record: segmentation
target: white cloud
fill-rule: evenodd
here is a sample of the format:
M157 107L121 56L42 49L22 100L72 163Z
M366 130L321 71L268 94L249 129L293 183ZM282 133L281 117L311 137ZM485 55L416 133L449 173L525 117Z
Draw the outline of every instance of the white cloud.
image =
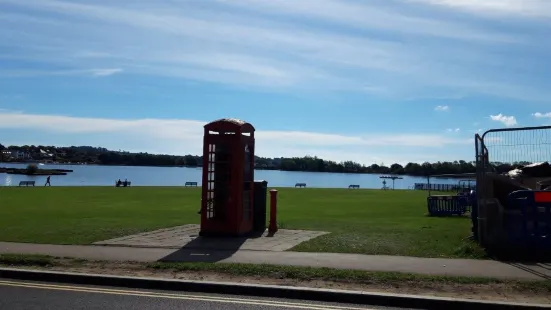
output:
M508 127L516 126L517 125L517 121L515 117L513 116L507 116L500 113L501 114L495 115L490 115L490 119L497 122L501 122L503 124Z
M413 16L403 13L396 9L374 4L366 5L350 1L324 0L279 1L259 0L243 0L239 1L227 1L223 4L241 7L255 11L275 13L286 15L292 15L315 19L351 26L358 28L373 29L403 33L472 40L483 40L512 41L512 37L502 34L450 21L438 20L433 18Z
M536 118L551 118L551 112L545 113L544 113L537 112L532 115Z
M410 2L422 2L430 4L465 10L470 12L497 15L506 15L534 17L540 17L547 18L551 17L551 2L547 0L410 0Z
M460 132L460 128L448 128L447 131L450 132Z
M48 75L107 75L122 72L128 75L166 76L199 81L228 84L233 86L294 91L298 90L323 91L341 90L364 92L372 95L401 98L425 98L457 93L467 96L479 93L535 101L547 100L549 93L548 89L524 80L516 68L537 68L526 63L519 64L513 56L494 54L495 45L505 48L513 43L516 49L529 52L534 42L544 42L529 32L510 32L450 18L445 14L426 14L408 6L389 1L362 3L350 1L306 0L297 2L257 0L214 2L201 5L194 1L148 2L121 2L103 1L85 2L20 0L0 0L0 16L0 39L13 53L0 53L0 60L31 60L52 69L48 71L18 69L0 74L9 78ZM546 46L536 46L540 54L544 54Z
M123 70L119 68L114 68L110 69L94 69L90 70L91 74L95 76L108 76L116 74L122 72Z
M435 110L438 111L449 111L449 106L445 105L439 105L435 107Z
M368 164L382 160L389 162L423 161L438 157L436 150L445 150L449 147L459 146L464 148L471 143L470 139L454 138L432 134L365 134L345 135L298 131L273 131L257 130L256 135L258 155L274 157L281 156L302 156L309 154L334 160L355 160ZM79 144L87 144L86 137L94 136L109 137L105 143L117 143L115 149L123 148L126 139L139 139L142 149L134 150L178 154L200 154L205 122L196 120L170 119L116 119L76 117L57 115L44 115L0 112L0 128L7 129L30 130L42 133L47 133L51 140L58 140L60 135L70 135L79 139ZM36 144L45 144L48 142L41 141ZM404 147L410 151L404 152Z

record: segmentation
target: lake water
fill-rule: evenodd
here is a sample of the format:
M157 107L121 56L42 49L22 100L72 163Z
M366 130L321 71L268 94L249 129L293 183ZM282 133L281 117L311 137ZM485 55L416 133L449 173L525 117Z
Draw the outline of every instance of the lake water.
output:
M113 186L117 179L127 179L132 182L132 186L182 186L188 181L201 183L202 168L162 167L112 166L86 165L40 165L40 169L70 169L75 171L63 176L51 176L52 186ZM382 188L382 181L378 175L364 174L297 172L270 170L255 170L255 180L267 180L270 187L293 187L297 183L306 183L308 187L327 188L342 188L347 187L351 184L357 184L364 188L373 188L378 189ZM0 186L18 186L19 182L25 180L35 180L37 185L44 185L46 176L35 176L15 175L0 173ZM426 178L403 176L403 180L395 180L395 189L407 189L413 187L414 183L426 183ZM457 184L457 180L449 179L439 179L430 182L445 184ZM16 164L0 163L0 167L26 168L27 164ZM392 186L392 181L387 179L387 186Z

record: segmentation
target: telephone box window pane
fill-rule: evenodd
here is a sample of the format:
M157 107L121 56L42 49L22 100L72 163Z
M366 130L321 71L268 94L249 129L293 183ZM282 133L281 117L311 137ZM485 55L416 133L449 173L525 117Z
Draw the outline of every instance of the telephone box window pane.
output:
M253 149L247 145L244 145L244 149L245 153L242 165L243 165L243 178L245 189L243 190L242 197L243 204L242 208L243 216L243 220L250 220L251 204L252 202L250 196L250 192L253 180L252 179L251 161L254 160L250 150Z
M214 208L213 203L214 205L214 200L209 199L207 202L207 218L210 219L214 218L215 214L214 213Z
M228 164L231 154L232 149L230 141L226 143L221 143L216 145L215 151L214 162L211 169L213 172L209 173L211 180L213 180L214 202L214 211L216 219L224 219L226 215L227 211L229 198L231 194L229 190L230 182L231 165Z
M243 220L249 220L250 218L250 210L251 212L250 205L250 191L246 190L244 191L243 192L243 198L242 196L243 204Z

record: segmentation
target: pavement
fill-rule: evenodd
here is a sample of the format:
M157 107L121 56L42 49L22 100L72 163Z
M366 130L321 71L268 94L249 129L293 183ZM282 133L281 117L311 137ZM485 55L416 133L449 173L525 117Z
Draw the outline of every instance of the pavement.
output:
M66 310L81 309L86 310L99 309L142 309L146 310L167 309L203 309L238 310L283 309L330 310L358 310L362 309L385 310L397 310L397 308L374 307L362 305L346 304L270 298L258 298L241 296L191 293L176 291L142 290L117 287L105 287L65 284L58 284L43 282L18 281L4 280L0 279L0 309L21 310L49 309Z
M267 230L258 235L250 237L218 238L211 237L207 238L199 238L200 225L194 224L188 224L186 225L176 226L107 240L95 242L94 245L126 246L141 247L166 248L176 249L185 248L220 250L233 251L240 250L285 251L290 249L301 243L329 233L321 231L295 230L281 229L274 235L269 235Z
M486 260L428 258L329 253L286 252L241 250L231 251L221 251L205 249L194 249L190 248L176 249L85 245L55 245L0 242L0 254L40 254L61 257L70 257L91 260L122 261L153 262L159 261L182 262L216 262L285 265L373 271L396 272L429 275L435 275L477 277L517 280L551 280L551 263L511 263Z

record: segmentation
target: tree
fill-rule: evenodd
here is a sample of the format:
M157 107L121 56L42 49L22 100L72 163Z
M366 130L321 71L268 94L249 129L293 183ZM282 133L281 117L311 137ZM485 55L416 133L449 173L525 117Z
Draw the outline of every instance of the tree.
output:
M272 158L255 156L254 160L256 169L264 169L288 171L326 172L341 173L356 173L389 174L419 176L439 174L453 174L472 173L476 171L476 163L472 161L443 161L432 163L426 162L422 164L416 163L408 163L404 165L396 163L386 166L382 163L367 165L348 160L338 162L324 159L314 156L309 156L286 158L281 157ZM164 166L202 166L202 156L192 155L175 156L163 154L133 153L122 151L112 151L101 147L81 146L58 147L41 145L19 146L10 145L7 149L11 151L20 151L29 152L34 159L53 159L60 162L69 163L83 162L104 165ZM506 172L523 165L530 164L525 162L514 162L510 163L498 162L491 162L498 172ZM53 157L41 155L40 150L53 154ZM10 161L9 157L3 156L0 160ZM6 146L0 144L0 150L6 150Z
M404 174L404 167L402 165L395 163L390 166L390 170L392 174Z
M3 162L4 160L4 153L2 151L6 150L6 147L4 145L0 144L0 162Z
M428 176L434 173L434 168L432 164L428 162L426 162L421 165L421 170L423 174L423 176Z
M26 173L29 175L35 174L38 170L38 166L35 164L29 164L28 166L27 164Z

